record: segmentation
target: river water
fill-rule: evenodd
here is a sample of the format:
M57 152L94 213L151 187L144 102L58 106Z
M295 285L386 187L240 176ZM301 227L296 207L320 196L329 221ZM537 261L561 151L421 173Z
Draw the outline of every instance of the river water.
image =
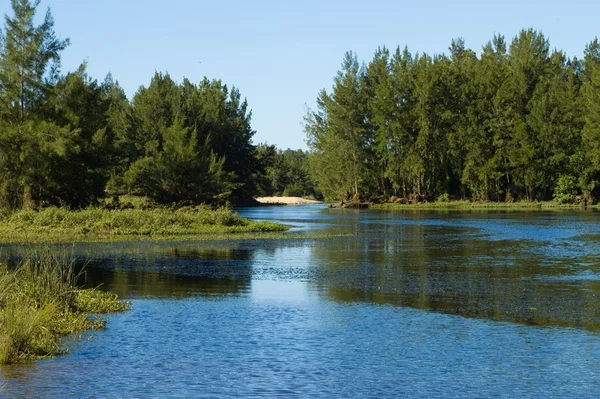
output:
M327 234L331 237L217 242L75 244L69 249L89 261L85 284L113 291L132 302L132 311L107 316L108 329L65 343L71 354L30 364L0 368L0 397L63 398L67 397L120 398L259 397L597 397L600 388L600 214L595 212L415 211L392 212L333 210L320 206L241 208L239 214L256 219L277 221L294 226L291 232ZM2 247L3 256L19 256L26 248L22 246Z

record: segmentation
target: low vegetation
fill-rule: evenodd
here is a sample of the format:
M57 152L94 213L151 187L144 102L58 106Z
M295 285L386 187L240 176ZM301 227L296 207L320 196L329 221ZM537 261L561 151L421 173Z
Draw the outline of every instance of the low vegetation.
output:
M62 337L104 327L105 323L101 317L91 317L92 314L115 312L127 310L129 306L128 302L119 301L116 295L93 289L77 289L77 281L79 277L74 261L66 255L58 254L49 250L45 250L40 253L30 255L15 267L9 267L6 263L0 264L0 364L5 364L25 361L37 358L54 356L67 352L59 343Z
M369 208L376 209L398 210L403 209L447 209L451 210L480 209L484 210L488 209L492 210L495 209L502 210L506 209L511 210L538 210L561 209L580 209L584 206L580 204L562 204L555 201L527 201L505 202L480 202L474 201L460 200L458 201L443 201L415 203L393 202L378 204L372 204ZM588 205L587 208L598 208L598 205Z
M228 208L211 209L207 205L174 209L163 207L151 209L115 209L93 208L74 211L62 208L47 208L40 210L23 210L7 213L0 217L0 242L60 241L131 238L141 238L145 237L158 238L168 236L174 237L263 232L285 232L289 227L273 223L253 221L240 216Z

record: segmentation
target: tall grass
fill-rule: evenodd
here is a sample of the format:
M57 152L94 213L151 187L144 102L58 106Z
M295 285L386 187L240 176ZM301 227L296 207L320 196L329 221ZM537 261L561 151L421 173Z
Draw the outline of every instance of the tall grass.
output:
M104 313L127 310L128 303L119 301L115 295L95 290L81 290L77 288L78 275L74 261L67 256L46 249L40 253L32 253L13 268L4 263L0 264L0 364L12 363L34 358L52 356L66 352L60 345L60 338L66 335L84 332L89 329L97 329L104 327L104 320L90 317L94 313Z
M287 227L273 223L253 221L242 217L226 208L211 209L205 205L195 207L186 207L175 210L167 208L143 209L124 209L114 210L95 208L74 211L62 208L47 208L40 210L22 210L0 216L0 240L5 241L25 240L30 241L40 237L55 238L62 237L66 239L94 237L139 236L171 236L260 232L271 232L286 231Z

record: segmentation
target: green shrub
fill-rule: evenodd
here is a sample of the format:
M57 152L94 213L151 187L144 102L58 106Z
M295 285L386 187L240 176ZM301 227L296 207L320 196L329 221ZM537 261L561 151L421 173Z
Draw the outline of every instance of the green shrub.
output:
M440 202L445 203L450 202L450 195L448 193L444 193L437 198L436 202Z
M560 204L572 204L577 202L580 200L579 195L579 188L577 183L577 179L573 176L569 175L562 175L558 178L556 186L554 190L554 201Z

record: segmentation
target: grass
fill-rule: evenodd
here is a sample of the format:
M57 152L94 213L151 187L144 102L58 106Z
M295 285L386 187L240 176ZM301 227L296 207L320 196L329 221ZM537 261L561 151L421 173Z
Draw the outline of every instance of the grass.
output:
M544 201L540 202L536 201L500 202L474 202L462 200L450 201L444 202L442 201L427 203L405 204L395 203L375 204L370 207L373 209L394 210L411 209L416 209L433 210L437 209L444 210L452 210L479 209L484 210L488 209L492 210L496 209L501 210L541 210L564 209L581 209L584 207L579 204L561 204L551 201ZM588 208L598 209L598 205L588 206Z
M86 241L150 238L152 239L203 236L209 235L213 236L250 233L270 233L287 231L289 227L273 223L253 221L239 216L228 208L211 209L205 205L204 206L186 207L175 210L167 208L141 209L122 209L114 210L98 208L91 208L75 211L62 208L47 208L40 210L22 210L0 216L0 242L52 242L81 240Z
M60 339L65 336L84 332L91 329L102 329L106 323L99 317L91 317L91 314L115 312L127 310L130 304L118 300L116 295L92 289L78 289L76 284L79 276L75 271L75 263L66 256L60 256L47 249L39 253L30 255L14 268L10 268L7 264L0 264L0 364L16 363L38 358L49 357L66 353L65 349L60 346Z

